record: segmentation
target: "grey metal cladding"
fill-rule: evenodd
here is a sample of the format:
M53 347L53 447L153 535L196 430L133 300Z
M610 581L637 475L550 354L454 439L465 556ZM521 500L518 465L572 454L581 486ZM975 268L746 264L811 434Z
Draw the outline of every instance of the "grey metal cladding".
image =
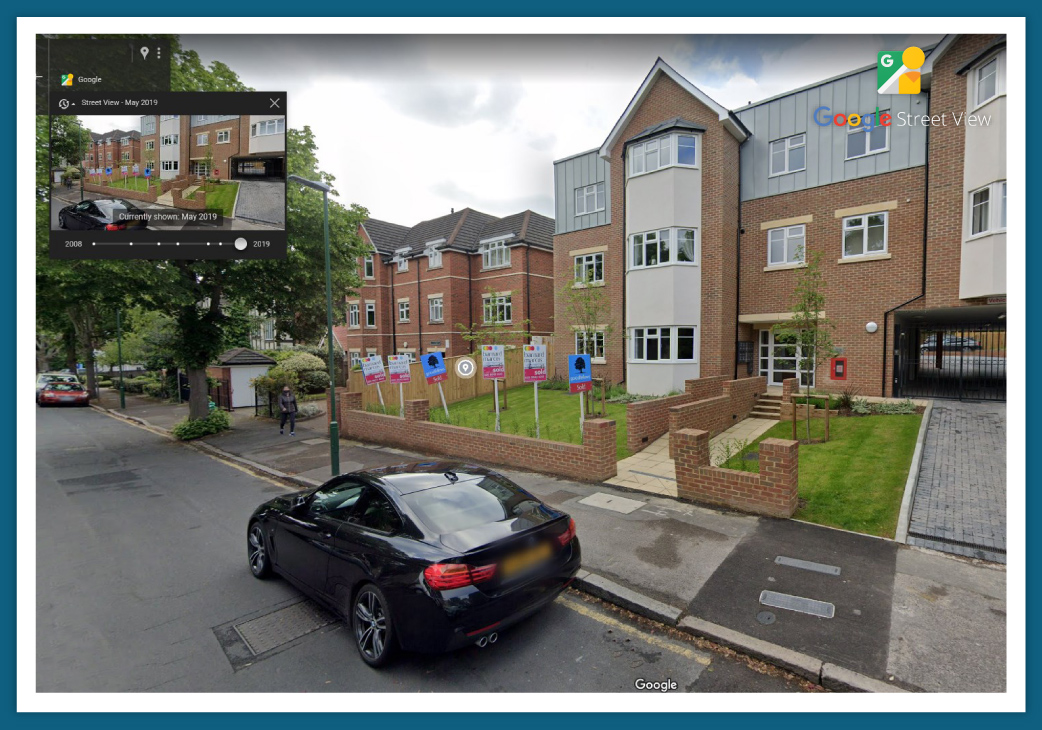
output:
M611 222L610 214L611 208L610 165L600 157L597 150L591 151L555 162L554 170L555 186L555 235L605 225ZM575 189L600 182L605 183L605 208L595 213L577 216L575 206Z
M925 165L927 130L925 126L897 126L898 112L916 115L927 114L927 92L917 95L880 95L876 93L876 72L873 68L738 111L737 116L752 132L752 137L741 147L742 200L750 200L918 166ZM846 160L847 127L820 126L813 121L814 110L822 106L830 107L830 114L871 113L878 107L881 112L889 111L894 120L889 133L889 147L887 151L850 160ZM769 169L769 142L801 133L807 134L806 170L771 177Z

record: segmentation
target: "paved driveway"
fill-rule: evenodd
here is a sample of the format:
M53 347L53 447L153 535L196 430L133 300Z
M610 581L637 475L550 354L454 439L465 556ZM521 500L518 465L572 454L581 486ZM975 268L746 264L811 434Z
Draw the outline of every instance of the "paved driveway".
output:
M275 225L280 227L285 225L285 183L247 180L239 180L239 191L234 213L236 219L243 219Z
M949 401L935 401L932 418L928 427L909 529L908 543L960 555L1006 563L1006 405L1002 403L973 403Z

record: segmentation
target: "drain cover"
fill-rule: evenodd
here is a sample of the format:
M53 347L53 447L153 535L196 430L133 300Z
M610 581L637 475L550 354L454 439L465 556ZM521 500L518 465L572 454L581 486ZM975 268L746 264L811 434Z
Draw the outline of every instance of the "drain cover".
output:
M760 611L756 617L758 622L764 625L768 625L773 624L776 620L775 614L769 611Z
M765 590L760 595L759 602L763 605L799 612L830 619L834 617L835 609L834 604L797 596Z
M777 556L775 562L777 564L832 575L841 575L841 567L824 564L783 556Z
M302 601L251 620L233 626L235 630L255 656L271 650L321 628L335 621L334 617L310 601Z

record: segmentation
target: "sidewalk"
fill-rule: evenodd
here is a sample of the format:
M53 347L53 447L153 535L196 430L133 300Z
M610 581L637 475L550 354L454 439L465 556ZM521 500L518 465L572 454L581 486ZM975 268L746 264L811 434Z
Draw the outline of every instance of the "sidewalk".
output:
M499 470L550 504L574 516L583 548L582 588L627 608L774 663L833 688L879 691L898 688L942 692L1000 692L1005 690L1006 591L1004 567L899 544L895 542L795 521L754 517L696 506L663 496L614 489L610 485L578 483L525 472ZM234 430L204 440L206 444L248 462L316 483L329 477L329 453L323 417L299 424L294 440L279 434L275 423L236 412ZM341 471L382 466L421 458L403 451L342 441L340 447ZM180 421L179 408L128 396L126 413L158 425Z

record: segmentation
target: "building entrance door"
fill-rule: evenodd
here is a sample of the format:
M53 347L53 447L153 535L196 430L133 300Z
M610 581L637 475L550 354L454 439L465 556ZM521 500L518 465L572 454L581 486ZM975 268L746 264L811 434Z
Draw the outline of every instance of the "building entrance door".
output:
M761 330L759 344L759 371L760 375L766 376L768 385L781 385L784 379L797 377L797 367L802 356L801 348L795 344L795 338L791 335L776 334L773 330ZM800 382L801 387L807 385L814 386L814 364L810 365L810 372L801 373Z

